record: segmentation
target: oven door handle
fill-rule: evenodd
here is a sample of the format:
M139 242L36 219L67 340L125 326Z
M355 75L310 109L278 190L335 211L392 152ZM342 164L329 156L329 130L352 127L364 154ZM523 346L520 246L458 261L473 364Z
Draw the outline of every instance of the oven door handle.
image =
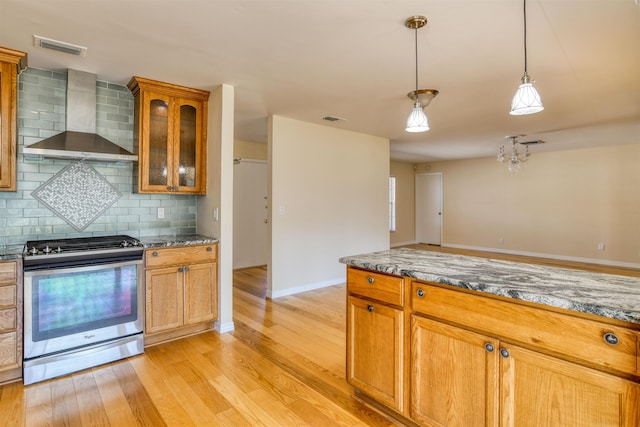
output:
M114 263L103 263L87 265L76 266L57 268L53 268L37 270L24 270L24 277L33 277L46 275L61 274L79 272L85 272L99 270L107 268L115 268L132 265L140 265L144 262L141 258L140 260L136 260Z

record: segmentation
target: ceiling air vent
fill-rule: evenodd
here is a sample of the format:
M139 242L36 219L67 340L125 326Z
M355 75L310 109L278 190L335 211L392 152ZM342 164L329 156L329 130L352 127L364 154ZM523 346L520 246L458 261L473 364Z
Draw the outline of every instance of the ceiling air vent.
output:
M324 116L322 119L326 121L332 122L341 121L347 120L346 119L333 116Z
M519 142L519 144L524 145L529 145L542 144L546 142L542 140L533 140L531 141L527 141Z
M51 39L36 35L33 35L33 42L34 46L49 49L82 57L86 56L88 48L82 46L76 45L69 43Z

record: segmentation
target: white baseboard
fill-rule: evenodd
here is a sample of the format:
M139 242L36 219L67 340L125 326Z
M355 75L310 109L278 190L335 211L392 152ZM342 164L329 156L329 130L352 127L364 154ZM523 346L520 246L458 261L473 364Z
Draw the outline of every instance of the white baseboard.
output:
M389 246L392 248L402 246L417 244L418 242L414 240L415 241L402 242L394 243Z
M567 256L543 253L509 250L494 248L481 247L465 245L447 244L444 243L440 246L444 247L492 252L517 255L528 256L549 259L571 261L618 267L640 269L640 263L633 263L587 258Z
M235 327L233 322L220 323L217 319L214 323L214 330L216 330L220 334L234 331Z
M327 281L319 282L282 290L274 292L270 290L267 293L267 297L272 299L276 299L282 297L296 294L308 291L314 290L345 283L345 278L341 277Z

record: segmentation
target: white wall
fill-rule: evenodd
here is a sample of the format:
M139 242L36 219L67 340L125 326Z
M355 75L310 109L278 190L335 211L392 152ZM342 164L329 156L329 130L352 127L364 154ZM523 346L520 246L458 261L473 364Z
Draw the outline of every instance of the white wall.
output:
M215 324L216 331L223 333L234 330L233 317L233 279L232 275L233 243L233 157L234 141L233 137L234 121L234 87L227 85L221 85L211 91L208 112L207 165L207 195L198 198L196 232L207 236L216 237L220 240L218 247L218 320ZM214 212L218 208L218 220L214 221Z
M272 298L345 282L345 266L338 261L339 257L389 248L388 209L389 145L387 139L294 120L273 115L269 120L269 157L271 222L269 275L270 287L268 294Z
M606 147L539 153L533 151L530 159L517 174L511 174L493 158L475 159L433 163L429 165L431 172L443 172L443 246L491 250L638 268L640 262L640 143ZM604 244L604 250L598 250L598 243ZM417 170L425 170L422 164Z

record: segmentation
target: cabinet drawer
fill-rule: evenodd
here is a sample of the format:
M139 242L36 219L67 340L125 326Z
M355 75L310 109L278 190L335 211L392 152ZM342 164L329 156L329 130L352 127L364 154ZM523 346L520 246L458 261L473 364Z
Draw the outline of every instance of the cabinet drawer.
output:
M16 285L9 285L7 286L0 286L0 307L15 306L17 302L17 296L16 291L17 293Z
M9 332L0 334L0 369L10 367L18 366L17 336L17 332Z
M349 268L347 271L347 292L356 294L399 306L403 306L403 278L396 276L387 275L359 269Z
M17 315L16 308L10 308L8 309L4 309L0 310L0 333L10 330L15 330L17 327Z
M10 261L8 262L0 262L0 284L15 284L17 281L17 261Z
M172 265L185 265L206 262L212 262L217 260L217 244L208 244L204 245L198 245L163 248L152 248L145 250L145 262L147 268L171 266Z
M507 341L515 341L552 354L627 373L639 374L637 349L640 333L620 326L546 310L543 306L539 308L449 289L414 281L412 285L412 295L411 302L414 312L441 319L471 328ZM614 344L607 343L605 337L609 338Z

